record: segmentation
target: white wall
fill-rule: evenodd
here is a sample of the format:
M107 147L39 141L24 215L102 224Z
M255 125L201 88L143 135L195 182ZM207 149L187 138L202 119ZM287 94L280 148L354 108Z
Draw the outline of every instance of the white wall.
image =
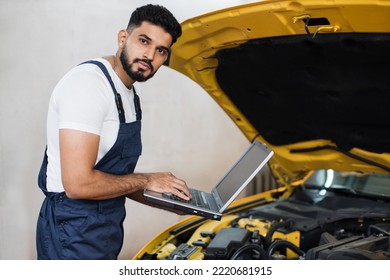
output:
M84 60L116 53L116 33L126 26L131 13L136 7L149 3L158 3L170 9L180 22L188 18L213 10L250 1L204 0L164 0L158 1L124 0L0 0L0 129L0 259L35 259L35 224L43 196L36 183L45 144L45 125L48 101L52 90L56 83L67 70ZM171 171L177 176L186 180L188 184L206 189L213 185L247 147L249 143L231 121L205 92L194 82L164 66L152 80L138 86L143 108L143 135L144 151L138 166L137 171ZM125 241L120 258L125 259L131 258L147 241L165 228L184 217L128 201L125 225Z

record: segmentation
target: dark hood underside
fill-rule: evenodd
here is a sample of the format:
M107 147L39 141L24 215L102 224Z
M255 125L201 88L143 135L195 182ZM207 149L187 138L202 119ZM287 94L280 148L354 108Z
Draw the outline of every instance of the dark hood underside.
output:
M390 152L390 34L318 34L315 38L305 35L259 39L250 41L235 48L223 49L217 53L218 65L216 75L219 85L238 108L267 141L275 146L319 139L328 139L335 143L339 149L347 151L354 147L377 153Z

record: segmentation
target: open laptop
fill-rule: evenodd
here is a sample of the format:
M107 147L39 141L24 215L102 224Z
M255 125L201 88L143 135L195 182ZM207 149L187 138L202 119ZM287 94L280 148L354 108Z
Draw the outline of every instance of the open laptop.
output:
M189 201L185 201L172 194L164 193L159 193L147 190L144 191L144 197L146 201L166 207L176 209L189 214L201 216L211 219L220 220L223 212L233 201L256 175L266 164L272 156L274 152L259 141L255 140L241 157L220 180L213 188L210 193L190 188L192 199ZM196 197L199 195L200 204L207 204L206 206L196 204Z

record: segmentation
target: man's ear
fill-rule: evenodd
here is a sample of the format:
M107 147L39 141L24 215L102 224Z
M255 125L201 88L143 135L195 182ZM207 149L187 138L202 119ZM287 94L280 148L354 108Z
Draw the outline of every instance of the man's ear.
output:
M118 45L121 49L125 44L125 40L127 39L128 33L125 29L118 31Z

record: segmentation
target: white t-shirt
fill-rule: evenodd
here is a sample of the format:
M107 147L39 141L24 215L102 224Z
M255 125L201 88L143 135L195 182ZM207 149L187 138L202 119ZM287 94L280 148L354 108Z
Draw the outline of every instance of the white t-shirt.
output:
M96 163L107 153L116 141L119 128L119 119L113 91L107 79L97 65L88 63L76 67L69 71L59 82L54 89L50 100L47 121L47 145L48 147L47 190L51 192L60 192L64 191L61 178L59 144L59 130L64 128L77 130L92 133L100 136L100 140L98 154ZM125 113L126 122L134 122L136 119L136 112L134 106L134 95L133 90L127 88L116 74L107 60L100 58L94 60L102 62L106 67L113 81L117 91L121 96Z

